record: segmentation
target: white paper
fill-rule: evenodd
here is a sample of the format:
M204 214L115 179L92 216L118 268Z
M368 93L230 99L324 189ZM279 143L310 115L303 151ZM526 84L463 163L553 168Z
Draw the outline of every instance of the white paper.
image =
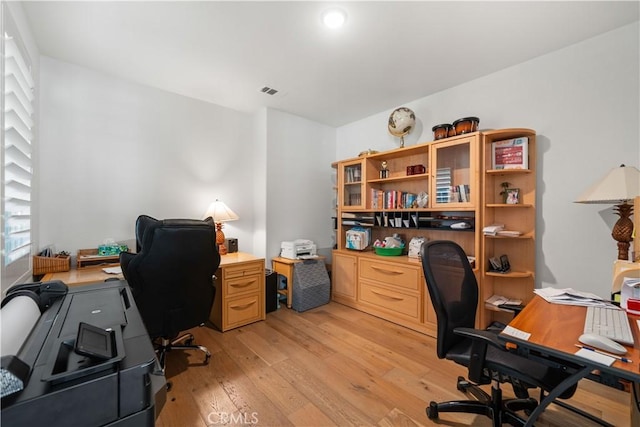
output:
M599 296L591 293L576 290L571 288L567 288L559 289L551 287L546 287L539 289L534 289L534 293L540 296L549 302L559 304L583 306L606 306L610 305Z
M518 338L523 340L528 341L531 335L530 333L522 331L516 328L510 326L506 326L502 331L501 333Z
M612 357L593 351L582 348L574 354L580 357L588 359L605 365L610 367L614 363L616 359Z
M35 301L31 298L27 296L17 296L12 299L2 308L0 316L0 324L2 332L1 337L1 355L16 355L28 337L40 317L40 311Z
M111 274L122 274L122 270L120 266L116 266L118 267L110 267L101 269L106 273Z

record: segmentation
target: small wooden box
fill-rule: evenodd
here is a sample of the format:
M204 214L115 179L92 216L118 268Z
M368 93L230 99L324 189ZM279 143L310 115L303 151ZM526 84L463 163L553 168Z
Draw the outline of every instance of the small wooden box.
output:
M33 256L33 276L41 275L49 273L61 272L65 272L70 270L70 255L57 255L53 257Z
M77 268L80 269L94 266L98 266L102 265L109 264L119 263L119 255L98 255L98 249L96 248L94 249L79 249L77 253Z

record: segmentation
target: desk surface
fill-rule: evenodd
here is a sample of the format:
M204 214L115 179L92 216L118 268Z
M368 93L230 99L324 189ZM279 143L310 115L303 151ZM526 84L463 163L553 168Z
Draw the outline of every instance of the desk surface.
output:
M508 324L515 328L531 334L527 344L537 345L555 355L576 357L574 353L579 350L575 345L579 343L578 338L583 332L586 307L564 305L549 303L537 295L526 306L521 313ZM600 370L608 370L623 378L636 382L640 382L640 334L636 320L640 317L629 315L630 324L634 338L635 347L625 346L628 351L624 356L632 360L632 364L616 360L610 368L602 366ZM506 339L512 341L511 336Z
M120 264L114 264L90 267L79 269L72 269L66 272L50 273L43 276L42 281L60 280L69 286L75 286L95 283L104 281L113 278L124 279L123 274L110 274L103 271L104 267L116 267ZM247 253L239 252L226 254L221 256L220 266L234 264L238 264L263 259Z
M535 353L539 361L547 359L565 366L570 377L555 389L551 391L529 417L524 427L533 426L537 418L548 405L566 389L595 371L605 384L616 386L620 385L620 380L629 380L636 393L640 391L640 332L636 321L640 316L628 315L635 343L634 347L625 346L628 351L624 356L632 360L632 364L616 360L610 367L574 355L578 348L574 345L579 344L578 338L583 332L587 307L553 304L536 295L516 317L508 325L531 334L528 340L521 340L505 334L499 334L505 341L515 343L520 351ZM630 393L630 415L632 425L638 425L640 418L636 408L634 393Z
M60 280L69 286L75 286L102 282L108 279L115 278L122 280L124 278L122 274L111 274L103 272L103 268L110 267L116 267L120 265L116 263L117 264L103 265L78 269L72 269L66 272L48 273L43 276L42 281Z

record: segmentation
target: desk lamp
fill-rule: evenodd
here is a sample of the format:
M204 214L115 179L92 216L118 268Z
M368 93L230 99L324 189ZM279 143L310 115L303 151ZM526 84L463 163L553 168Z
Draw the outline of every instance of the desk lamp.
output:
M634 167L628 167L623 164L620 167L612 169L605 177L590 188L575 201L576 203L599 204L616 204L614 209L616 213L620 217L614 226L612 232L612 236L618 243L618 259L623 260L628 260L628 252L632 236L634 224L630 218L633 212L633 205L628 203L631 200L640 195L640 170Z
M210 204L205 214L205 217L211 217L216 225L216 243L218 246L218 251L221 256L227 254L227 249L225 243L225 236L222 230L223 224L221 223L239 219L238 215L236 214L220 200L216 199L213 203Z

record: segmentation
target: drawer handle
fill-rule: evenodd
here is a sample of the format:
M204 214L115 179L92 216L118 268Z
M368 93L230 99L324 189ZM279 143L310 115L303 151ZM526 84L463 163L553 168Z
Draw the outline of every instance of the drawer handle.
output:
M380 271L384 273L395 274L403 274L403 271L394 270L390 270L382 268L375 266L371 266L372 269Z
M254 301L247 304L241 305L233 305L229 308L236 309L240 310L245 309L257 303Z
M390 299L401 301L405 299L403 298L392 295L389 295L384 293L378 292L372 289L371 288L371 292L380 296L386 297Z
M250 286L251 284L255 283L255 279L244 283L238 284L231 284L230 286L238 288Z

